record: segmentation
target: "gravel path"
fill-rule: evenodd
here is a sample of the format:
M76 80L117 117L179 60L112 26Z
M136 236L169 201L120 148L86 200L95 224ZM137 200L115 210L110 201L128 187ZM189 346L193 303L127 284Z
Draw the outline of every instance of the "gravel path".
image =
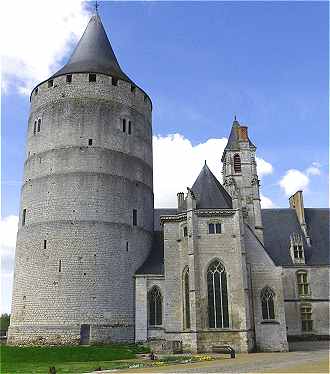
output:
M173 365L155 369L151 368L147 369L140 369L120 371L120 373L145 372L151 373L156 372L179 373L183 372L198 373L226 373L287 372L305 373L306 372L320 373L322 372L329 373L329 342L305 342L292 344L289 348L294 351L279 353L260 353L238 354L236 359L225 358L215 361L191 364L177 365Z

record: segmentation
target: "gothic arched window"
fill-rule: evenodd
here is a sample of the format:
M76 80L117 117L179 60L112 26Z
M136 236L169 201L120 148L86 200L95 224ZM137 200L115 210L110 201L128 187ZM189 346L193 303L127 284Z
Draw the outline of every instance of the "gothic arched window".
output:
M190 297L189 278L189 269L187 266L183 273L183 308L184 314L183 312L184 324L184 328L186 329L190 329Z
M162 296L159 287L155 286L149 291L148 295L149 315L149 325L153 326L157 326L162 325Z
M240 173L241 171L241 159L239 155L237 154L235 154L233 159L234 161L234 170L236 173Z
M271 320L275 319L274 299L275 295L272 289L268 287L265 287L261 292L261 298L262 314L262 318L265 320Z
M223 265L219 260L214 260L208 268L207 275L208 299L208 308L209 328L229 328L228 298L227 287L227 278L225 269Z

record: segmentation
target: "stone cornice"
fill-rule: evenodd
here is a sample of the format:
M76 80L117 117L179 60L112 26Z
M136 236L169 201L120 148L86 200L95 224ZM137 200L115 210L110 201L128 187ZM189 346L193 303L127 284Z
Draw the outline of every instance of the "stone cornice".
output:
M196 212L197 216L203 217L214 216L230 216L235 214L237 210L235 209L197 209Z
M238 210L236 209L196 209L194 211L198 217L205 217L224 216L230 216L235 214ZM186 221L187 219L187 212L183 212L185 213L181 213L174 215L165 215L160 217L160 223L163 224L166 222L179 222Z

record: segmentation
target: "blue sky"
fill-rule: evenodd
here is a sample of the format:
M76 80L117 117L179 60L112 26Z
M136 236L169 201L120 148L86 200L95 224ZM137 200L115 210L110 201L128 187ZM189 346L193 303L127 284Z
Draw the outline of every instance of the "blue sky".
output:
M167 139L170 145L180 153L180 144L186 140L193 156L198 151L199 158L213 157L216 175L220 174L221 145L218 152L207 145L210 138L221 139L228 136L234 114L249 127L249 134L257 148L257 155L272 166L272 172L266 172L262 179L262 193L277 207L288 207L285 183L299 186L299 177L306 191L304 195L305 205L311 207L328 207L328 147L329 99L328 95L329 53L328 20L328 2L101 2L99 12L115 52L123 70L150 95L153 102L153 134L161 136L155 144ZM18 215L20 186L23 171L25 140L29 108L28 96L20 93L14 88L24 80L18 73L5 72L8 88L1 93L2 153L2 217ZM171 171L177 176L175 158L156 156L166 164L162 165L164 182L158 184L165 188ZM65 62L69 56L74 44L70 43L56 55L58 66ZM196 165L185 184L189 185L202 165ZM299 172L283 182L281 188L280 181L293 169ZM179 142L167 135L175 133L180 134ZM32 82L37 83L48 77L42 76ZM38 45L39 54L43 54L43 45ZM52 40L48 40L47 49L51 48ZM55 66L50 66L50 71L56 71Z

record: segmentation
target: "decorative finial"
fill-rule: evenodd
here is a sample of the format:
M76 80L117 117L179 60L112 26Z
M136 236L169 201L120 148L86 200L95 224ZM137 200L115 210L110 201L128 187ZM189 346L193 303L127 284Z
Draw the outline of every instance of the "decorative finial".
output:
M236 115L234 115L234 121L237 121Z
M98 1L95 1L95 11L98 15L98 8L99 6Z
M207 162L205 159L205 164L206 166Z

